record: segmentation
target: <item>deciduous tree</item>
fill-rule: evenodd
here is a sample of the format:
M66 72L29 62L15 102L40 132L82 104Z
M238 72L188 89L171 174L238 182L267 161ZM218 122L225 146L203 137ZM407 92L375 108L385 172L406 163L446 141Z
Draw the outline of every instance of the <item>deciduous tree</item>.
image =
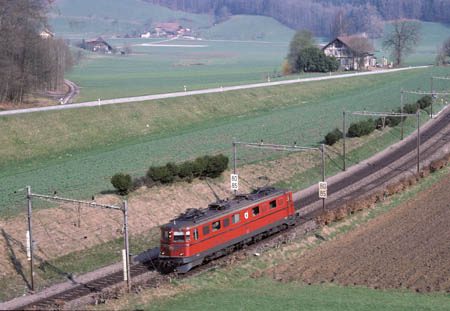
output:
M41 38L40 33L48 27L45 14L49 4L49 0L0 0L0 63L2 70L0 70L0 101L6 101L14 103L22 103L26 95L34 91L47 89L55 90L62 85L65 73L72 63L71 53L62 39Z
M306 48L313 47L315 44L315 38L312 32L308 30L300 30L295 33L295 34L290 43L289 48L289 52L287 58L288 62L291 67L295 67L295 63L300 53L300 51Z
M393 30L385 36L383 43L383 48L390 51L391 55L394 59L396 65L400 66L403 62L406 56L414 51L414 49L421 40L421 27L420 23L413 21L394 21L393 24Z

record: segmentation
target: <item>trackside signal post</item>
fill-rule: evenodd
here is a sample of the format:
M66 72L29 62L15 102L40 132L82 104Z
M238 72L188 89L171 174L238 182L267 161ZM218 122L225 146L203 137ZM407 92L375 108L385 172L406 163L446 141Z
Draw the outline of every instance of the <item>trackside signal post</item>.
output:
M246 147L268 149L280 151L291 151L295 152L302 151L310 151L312 150L321 152L322 168L322 182L325 182L325 145L321 143L321 148L313 147L298 147L295 142L292 146L287 145L265 144L262 139L260 143L254 143L238 142L235 137L232 138L233 152L233 163L234 171L233 169L234 174L233 175L237 176L237 145L241 145ZM325 210L325 198L319 197L322 198L322 206L324 212ZM237 192L235 189L235 196Z
M29 241L31 246L29 252L30 256L29 257L31 268L31 286L33 291L34 289L33 260L33 251L32 229L31 208L32 210L31 199L34 198L42 199L44 200L78 204L78 207L82 205L87 207L107 209L118 210L122 211L124 219L124 245L125 249L123 251L124 255L124 281L126 281L128 291L132 290L131 289L130 264L129 242L128 231L128 224L127 220L128 216L127 205L127 201L123 200L123 205L122 207L111 205L107 205L99 204L93 201L85 201L69 199L56 196L51 196L31 193L31 188L27 185L28 218L29 235L28 233L26 238L30 237L27 239L27 246Z

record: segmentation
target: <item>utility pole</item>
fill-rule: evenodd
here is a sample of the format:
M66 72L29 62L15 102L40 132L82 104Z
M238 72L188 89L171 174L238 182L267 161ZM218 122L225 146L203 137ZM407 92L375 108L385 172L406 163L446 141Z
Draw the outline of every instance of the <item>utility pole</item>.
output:
M420 110L418 110L417 113L417 175L419 175L420 169Z
M400 113L403 114L403 96L404 92L402 87L400 94L401 92L400 109ZM403 140L404 134L404 123L403 125L404 121L402 116L401 121L401 140Z
M237 157L236 142L236 138L234 137L232 138L233 152L234 165L233 168L233 174L236 175L237 167L237 162L236 155ZM236 197L237 193L237 190L234 190L234 194Z
M27 185L28 216L29 236L30 245L29 250L29 256L31 271L31 286L33 291L34 287L33 258L33 250L31 209L31 199L36 198L51 201L61 202L74 204L78 204L79 208L82 205L87 207L96 208L106 209L119 210L123 212L124 222L124 239L125 249L123 252L125 258L124 263L124 277L127 281L127 287L129 291L131 287L130 264L129 259L130 256L129 251L128 222L127 220L128 216L127 209L127 205L126 201L123 201L123 205L122 207L111 205L98 204L94 201L84 201L65 198L59 197L55 195L53 196L31 193L31 188Z
M343 111L343 131L342 129L343 137L343 171L346 171L346 136L346 113L347 112Z
M127 216L128 218L127 211L127 202L125 199L123 202L123 206L124 226L124 237L125 249L126 261L125 259L126 275L127 289L129 293L131 290L131 286L130 265L130 257L129 248L128 233L128 229Z
M322 182L325 182L325 145L323 144L321 144L322 162ZM322 207L323 213L325 216L325 198L322 198Z
M433 118L433 98L434 100L433 91L433 76L431 72L430 76L430 80L431 92L431 106L430 111L431 111L430 115L431 114L430 118Z
M27 192L27 196L28 218L28 224L27 245L27 255L28 259L30 262L30 271L31 287L31 291L34 292L34 275L33 254L33 248L32 227L32 214L31 207L32 209L31 202L31 190L30 186L26 186Z

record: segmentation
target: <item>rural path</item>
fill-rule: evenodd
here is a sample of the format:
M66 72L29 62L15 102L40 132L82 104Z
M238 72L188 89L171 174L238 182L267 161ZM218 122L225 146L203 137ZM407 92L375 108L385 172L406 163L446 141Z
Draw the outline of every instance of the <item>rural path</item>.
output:
M196 95L216 93L239 90L255 88L289 84L328 80L355 77L379 74L383 74L416 69L426 68L430 66L419 66L415 67L411 67L394 69L389 69L366 72L346 74L299 79L287 80L271 82L234 86L214 88L201 90L169 93L134 97L118 98L119 99L100 100L74 104L67 104L52 106L4 111L0 111L0 116L11 115L44 111L71 109L115 104L137 102L171 98Z

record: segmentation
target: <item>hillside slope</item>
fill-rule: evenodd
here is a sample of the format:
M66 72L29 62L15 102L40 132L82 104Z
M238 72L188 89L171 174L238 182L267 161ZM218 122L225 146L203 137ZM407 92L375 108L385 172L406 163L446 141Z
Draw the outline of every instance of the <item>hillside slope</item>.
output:
M398 18L407 18L446 23L450 23L450 2L446 0L418 0L414 1L406 0L391 1L367 0L289 0L282 1L276 0L230 0L226 1L220 0L201 1L187 0L183 1L171 0L142 0L147 2L186 12L210 14L220 18L229 15L244 14L269 16L294 29L308 28L312 30L319 35L329 35L331 24L339 8L343 8L345 12L351 15L362 8L362 14L370 12L369 15L378 15L385 20L390 20Z

